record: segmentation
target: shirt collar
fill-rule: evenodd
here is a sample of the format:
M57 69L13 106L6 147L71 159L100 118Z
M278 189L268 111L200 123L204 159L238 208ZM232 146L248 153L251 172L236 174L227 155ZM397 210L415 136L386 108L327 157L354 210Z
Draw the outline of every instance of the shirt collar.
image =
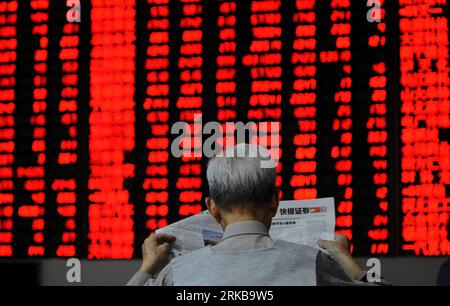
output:
M268 231L265 225L259 221L255 221L251 220L253 221L242 221L233 223L228 225L225 230L224 232L223 239L225 239L233 236L251 234L261 235L268 236Z

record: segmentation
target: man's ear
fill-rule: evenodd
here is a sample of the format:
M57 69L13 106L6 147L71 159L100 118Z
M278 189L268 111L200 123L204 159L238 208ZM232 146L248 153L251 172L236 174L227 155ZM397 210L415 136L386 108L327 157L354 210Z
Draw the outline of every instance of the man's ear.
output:
M278 210L279 204L279 192L280 191L276 190L272 200L271 207L270 211L273 218L275 216Z
M211 197L206 197L205 201L207 208L210 213L219 224L221 224L222 220L221 214L220 213L214 201Z

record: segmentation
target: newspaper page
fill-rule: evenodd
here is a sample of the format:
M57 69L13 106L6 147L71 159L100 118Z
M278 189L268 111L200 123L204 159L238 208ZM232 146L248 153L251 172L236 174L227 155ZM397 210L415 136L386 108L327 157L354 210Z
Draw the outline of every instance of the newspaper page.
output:
M281 201L276 215L272 220L272 225L269 233L272 238L300 244L308 245L317 248L317 240L321 239L328 240L334 240L335 219L334 198L322 198L313 200L303 200ZM172 235L177 238L172 247L171 255L175 256L207 246L216 244L222 239L223 233L222 228L208 212L204 211L202 213L192 216L169 225L156 231L158 233L163 233Z
M328 240L334 240L335 222L335 217L334 198L323 198L312 200L304 200L282 201L276 215L273 219L269 235L275 239L284 240L290 242L306 245L318 248L317 242L319 239Z
M208 211L204 211L198 214L179 221L157 230L156 233L160 233L169 234L175 236L176 240L172 246L171 253L176 256L191 251L201 248L208 245L213 245L222 239L223 233L221 226L209 213Z

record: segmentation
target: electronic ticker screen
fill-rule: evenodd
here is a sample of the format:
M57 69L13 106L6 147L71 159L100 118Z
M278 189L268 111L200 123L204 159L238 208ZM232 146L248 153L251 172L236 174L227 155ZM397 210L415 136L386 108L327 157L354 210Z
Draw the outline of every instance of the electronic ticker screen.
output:
M0 0L0 257L79 257L93 259L126 259L140 256L141 243L148 234L159 228L205 209L203 201L208 192L205 176L206 157L201 154L201 146L209 137L203 128L208 122L254 122L257 130L265 122L278 123L276 142L265 144L278 152L277 183L282 199L308 199L333 196L336 204L336 231L350 237L354 255L449 255L449 185L450 181L449 136L449 39L448 4L446 0L351 1L347 0L261 0L249 1L227 0L124 0L118 1ZM189 142L200 154L178 157L172 154L171 146L178 136L171 129L178 122L187 122L194 132ZM233 134L220 138L221 144L233 144ZM254 135L248 142L259 143L259 137Z

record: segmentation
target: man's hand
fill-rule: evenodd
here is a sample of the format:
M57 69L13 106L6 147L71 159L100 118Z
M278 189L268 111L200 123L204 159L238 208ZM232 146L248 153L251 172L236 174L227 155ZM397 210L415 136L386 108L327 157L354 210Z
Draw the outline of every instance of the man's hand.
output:
M335 234L335 241L321 240L318 241L318 245L322 248L326 250L333 259L339 264L346 274L350 279L355 280L356 276L363 270L361 266L354 260L350 253L350 245L348 240L345 235L341 235Z
M171 245L175 240L176 238L173 236L165 234L154 234L156 235L151 235L146 239L142 245L142 249L143 261L140 270L150 274L155 274L162 268L165 263L167 259L167 255L170 249Z

